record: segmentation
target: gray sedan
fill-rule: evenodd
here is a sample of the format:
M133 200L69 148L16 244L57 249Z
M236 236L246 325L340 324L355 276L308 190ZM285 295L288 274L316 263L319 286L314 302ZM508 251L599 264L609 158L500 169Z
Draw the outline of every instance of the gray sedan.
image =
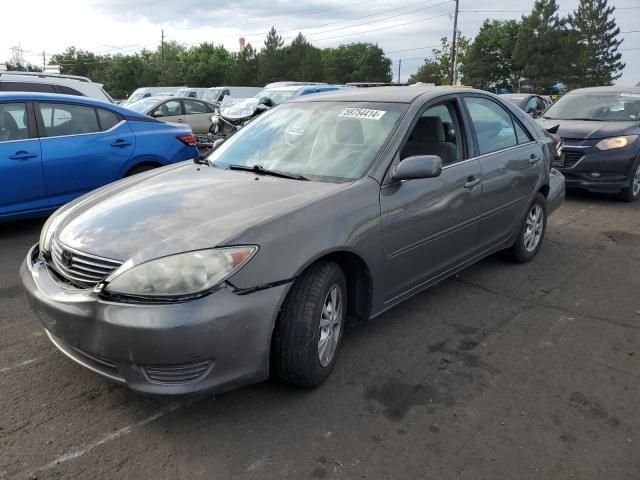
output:
M215 104L187 97L156 96L143 99L127 105L126 108L151 116L164 122L175 123L184 123L189 125L192 129L193 133L200 134L207 134L211 125L211 118L217 105Z
M219 147L210 156L128 178L90 193L61 208L45 223L39 243L30 250L20 271L31 307L38 313L48 337L65 355L85 367L140 392L170 394L225 390L266 379L270 374L293 386L316 387L327 378L335 364L347 318L371 318L488 255L502 250L517 263L531 261L542 246L548 217L564 199L564 177L550 167L555 141L521 110L496 96L475 90L446 88L381 87L302 97L268 111Z

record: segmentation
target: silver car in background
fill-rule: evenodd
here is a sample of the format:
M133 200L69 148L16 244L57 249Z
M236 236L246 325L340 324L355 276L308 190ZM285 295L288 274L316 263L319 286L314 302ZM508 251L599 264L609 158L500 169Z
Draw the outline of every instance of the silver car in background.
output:
M515 262L530 262L543 244L547 218L564 199L564 177L550 168L555 146L552 139L520 109L492 94L468 89L443 88L379 87L300 97L266 112L219 147L210 156L128 178L90 193L61 208L45 223L39 243L31 247L20 271L30 305L37 313L50 340L71 360L142 393L174 394L225 390L266 379L271 374L292 385L315 388L327 378L335 363L348 317L371 318L488 255L504 250Z
M189 125L195 134L203 134L208 133L211 125L211 118L217 106L218 105L204 101L186 97L162 96L151 96L133 103L125 105L125 108L151 116L161 121L171 123L183 123Z

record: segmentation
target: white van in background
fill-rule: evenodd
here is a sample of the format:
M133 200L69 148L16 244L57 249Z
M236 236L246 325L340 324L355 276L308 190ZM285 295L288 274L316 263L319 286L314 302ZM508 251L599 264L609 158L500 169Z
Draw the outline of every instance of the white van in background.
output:
M175 96L180 97L186 97L199 99L203 99L203 95L209 90L206 88L195 88L191 87L187 88L186 87L178 90L175 94Z
M188 87L182 86L177 87L167 86L161 87L142 87L135 90L125 101L120 104L122 106L126 106L126 105L145 98L153 96L174 95L177 93L175 92Z
M249 98L254 96L263 89L259 87L229 86L223 86L219 87L214 87L208 88L202 97L204 101L220 103L226 96L230 96L233 98Z

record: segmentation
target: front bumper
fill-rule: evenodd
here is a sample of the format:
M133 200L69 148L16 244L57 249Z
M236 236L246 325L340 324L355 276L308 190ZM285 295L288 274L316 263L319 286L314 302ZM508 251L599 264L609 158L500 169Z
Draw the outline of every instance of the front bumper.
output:
M571 166L555 166L565 177L567 187L605 193L616 193L630 185L632 178L631 174L637 155L634 149L629 147L617 150L601 151L593 147L586 148L566 147L564 155L573 155L577 160L569 162Z
M185 394L205 391L215 393L263 380L268 377L271 336L276 317L289 285L281 285L241 295L224 286L209 295L183 303L167 304L140 304L118 303L102 299L94 291L69 288L54 278L44 263L37 258L37 246L33 246L21 267L20 274L30 305L41 321L47 334L56 347L77 363L112 380L126 384L135 391L153 394Z

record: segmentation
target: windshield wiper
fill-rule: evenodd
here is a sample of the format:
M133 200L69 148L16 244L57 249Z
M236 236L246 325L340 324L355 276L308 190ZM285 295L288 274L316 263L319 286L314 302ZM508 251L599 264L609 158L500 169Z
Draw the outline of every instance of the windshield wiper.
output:
M308 181L310 180L302 175L284 172L276 170L266 169L261 165L257 164L250 166L232 164L227 167L231 170L247 171L265 175L269 175L277 177L304 181Z

